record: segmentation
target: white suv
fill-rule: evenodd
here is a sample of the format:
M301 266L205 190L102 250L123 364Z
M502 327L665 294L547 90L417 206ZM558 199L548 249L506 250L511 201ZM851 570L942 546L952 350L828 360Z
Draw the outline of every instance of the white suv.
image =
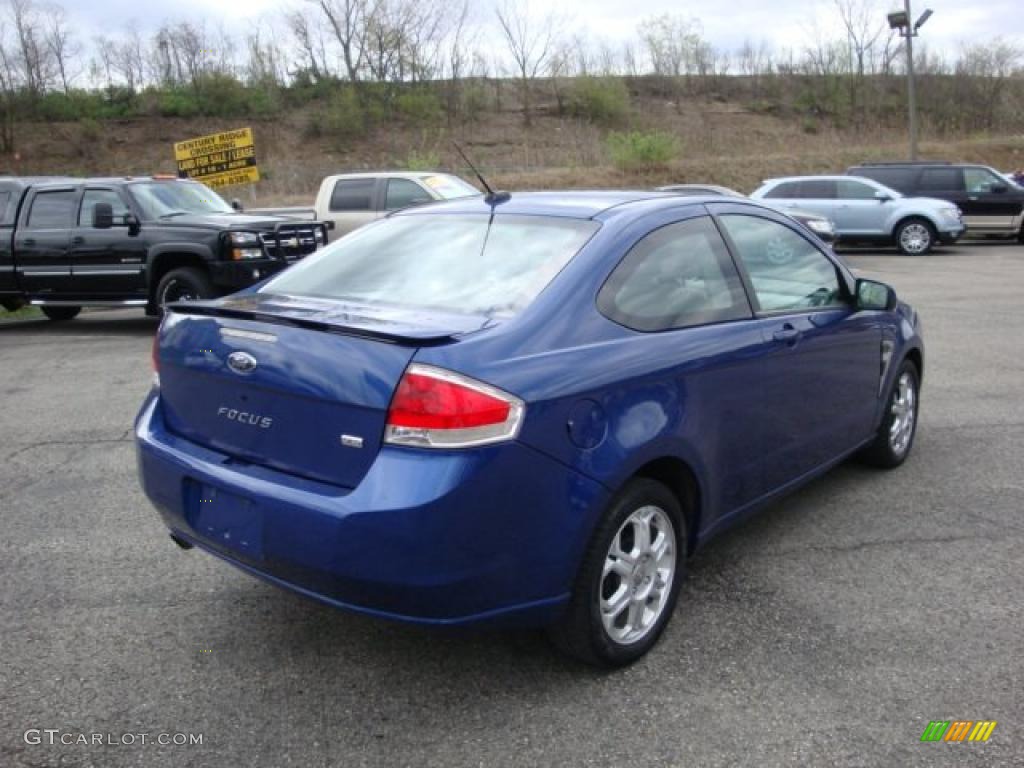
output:
M804 209L826 216L833 221L838 241L843 244L892 244L908 256L928 253L936 243L952 244L967 231L959 208L945 200L920 197L905 197L900 193L869 179L846 176L805 176L767 180L751 197L764 200L784 210L788 207Z
M479 195L479 190L454 175L428 172L369 172L332 175L323 179L315 204L316 219L322 221L334 221L334 228L329 234L332 241L359 227L382 217L391 211L434 201Z

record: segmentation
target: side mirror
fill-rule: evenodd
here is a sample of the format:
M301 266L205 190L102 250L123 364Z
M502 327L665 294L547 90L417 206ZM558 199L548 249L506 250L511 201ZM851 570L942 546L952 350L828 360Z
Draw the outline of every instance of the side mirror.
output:
M113 212L112 205L108 203L99 202L93 205L92 220L92 227L96 229L110 229L113 225Z
M244 209L241 200L237 198L233 198L230 203L231 207L237 212L242 212Z
M129 212L124 215L124 223L128 228L130 235L137 235L141 228L141 223L135 214Z
M1004 184L997 184L992 185L990 189L991 193L1006 193L1008 190L1008 186Z
M879 190L874 193L875 199L882 203L890 202L893 198L887 193L883 191Z
M858 310L878 311L893 310L897 304L897 297L893 288L885 283L859 278L856 282L856 306Z

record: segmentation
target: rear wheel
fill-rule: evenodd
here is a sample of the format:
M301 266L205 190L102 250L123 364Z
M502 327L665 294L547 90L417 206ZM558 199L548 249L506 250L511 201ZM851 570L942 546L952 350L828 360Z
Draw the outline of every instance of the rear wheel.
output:
M159 282L156 292L156 306L161 309L167 304L177 301L190 301L213 298L216 294L209 277L201 270L191 267L182 267L168 272Z
M909 454L915 437L918 418L920 382L919 373L914 363L906 359L898 370L887 400L886 411L874 441L862 452L861 457L866 463L883 468L894 468L902 464Z
M902 221L896 229L895 236L896 244L899 250L906 255L924 255L931 251L936 241L935 231L931 223L924 219L918 218L913 218Z
M595 531L585 556L566 613L549 631L550 638L559 649L587 663L608 667L624 666L640 658L654 646L672 615L684 572L686 551L685 520L677 498L663 484L647 479L634 479L615 497Z
M39 307L46 317L52 321L67 321L72 319L80 313L82 308L79 306L44 306Z

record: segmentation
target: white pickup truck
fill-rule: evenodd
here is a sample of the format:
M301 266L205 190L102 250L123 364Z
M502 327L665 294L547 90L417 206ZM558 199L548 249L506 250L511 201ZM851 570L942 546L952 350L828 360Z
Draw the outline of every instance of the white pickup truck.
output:
M330 240L334 240L395 210L434 201L479 195L480 191L458 177L450 174L429 172L362 172L327 176L322 182L313 208L259 208L255 212L333 222L334 228L328 232Z

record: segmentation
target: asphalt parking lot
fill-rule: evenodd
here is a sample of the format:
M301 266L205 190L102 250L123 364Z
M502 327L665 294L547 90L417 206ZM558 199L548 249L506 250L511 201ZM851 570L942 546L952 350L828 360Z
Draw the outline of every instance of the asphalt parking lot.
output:
M182 552L171 542L137 486L130 425L150 382L149 346L156 323L135 311L90 313L62 326L36 321L0 324L0 622L0 766L302 766L849 766L1024 766L1024 283L1024 245L983 244L951 247L924 258L858 253L847 258L863 274L890 282L922 312L928 344L921 420L914 454L902 469L885 474L849 463L713 543L692 562L675 618L656 651L630 669L605 675L561 660L536 633L440 633L342 614L259 582L199 552ZM55 746L25 743L28 729L56 729L69 734L202 734L202 745L109 744ZM929 720L998 720L988 744L919 742Z

